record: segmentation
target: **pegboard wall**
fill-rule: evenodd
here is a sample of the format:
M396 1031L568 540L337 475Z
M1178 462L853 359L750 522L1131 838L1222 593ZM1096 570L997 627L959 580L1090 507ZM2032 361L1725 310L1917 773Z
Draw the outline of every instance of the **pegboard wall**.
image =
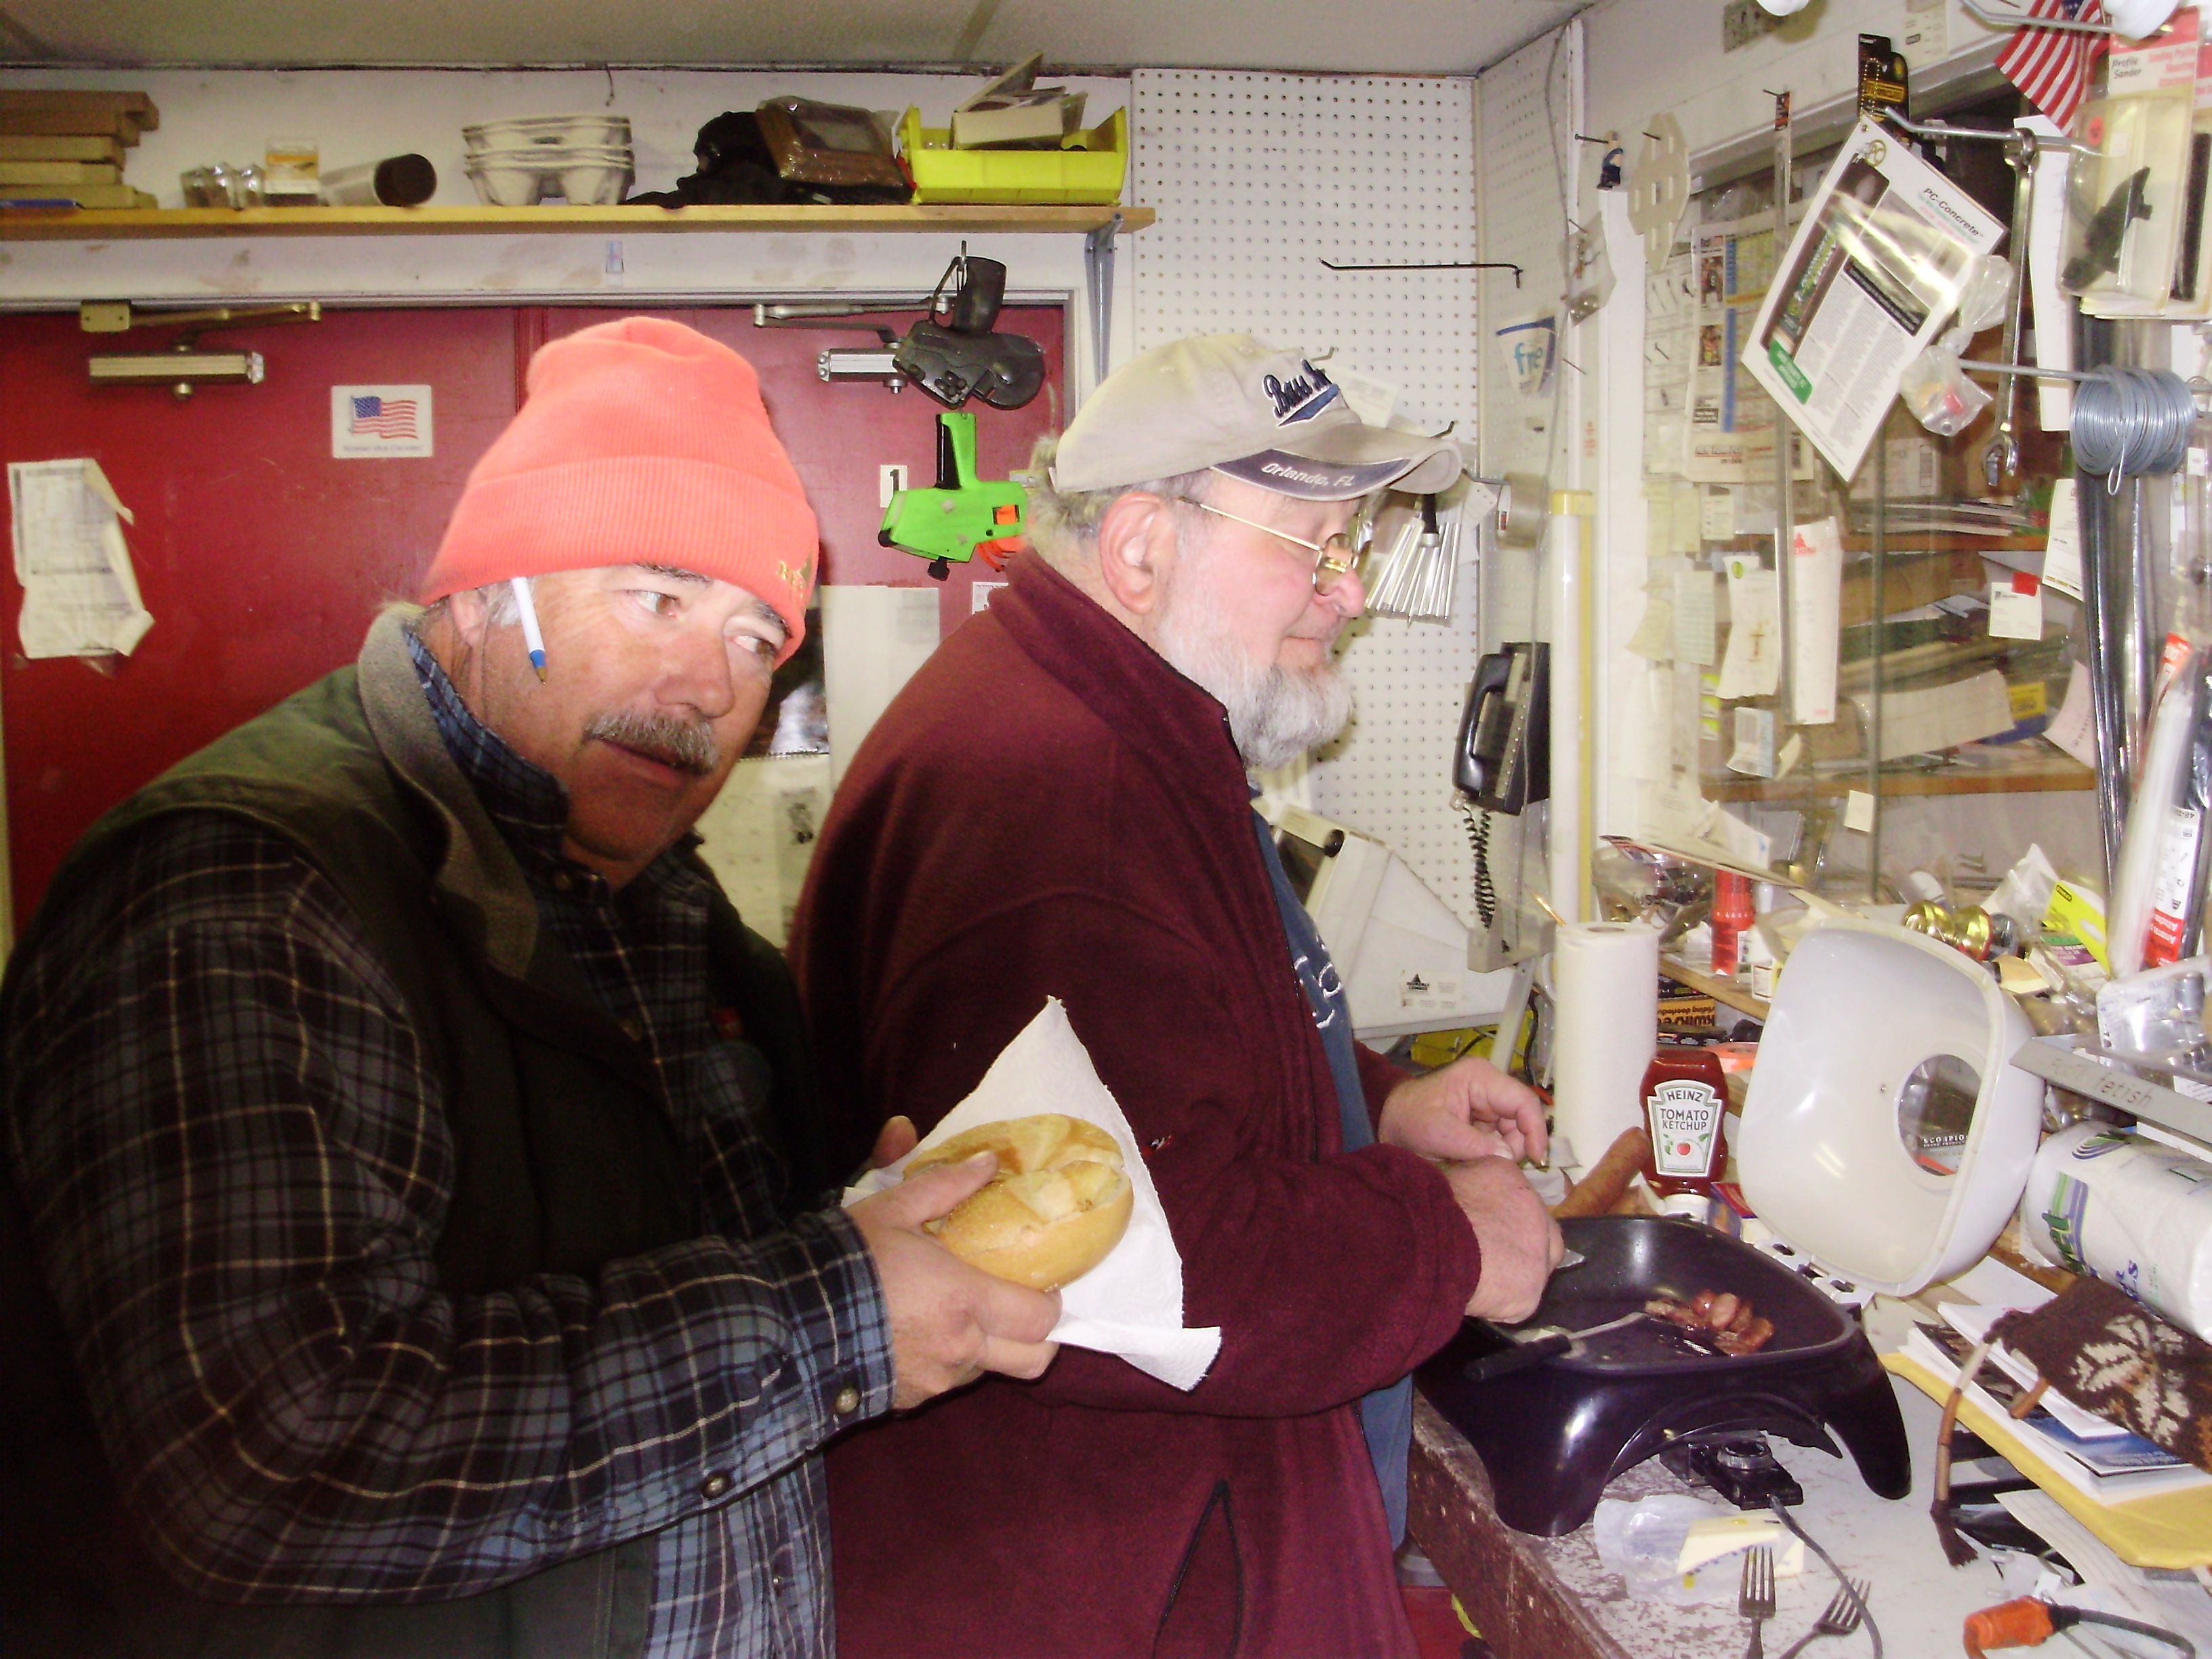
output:
M1137 349L1197 333L1244 331L1396 387L1400 416L1471 444L1474 436L1480 358L1475 271L1334 272L1322 264L1434 264L1476 259L1474 82L1466 78L1315 76L1186 70L1139 70L1133 78L1133 198L1157 210L1158 223L1132 240ZM1449 624L1366 618L1343 659L1357 698L1353 727L1316 762L1311 781L1314 809L1383 840L1466 921L1474 921L1469 851L1449 779L1452 742L1477 653L1474 538L1466 535Z

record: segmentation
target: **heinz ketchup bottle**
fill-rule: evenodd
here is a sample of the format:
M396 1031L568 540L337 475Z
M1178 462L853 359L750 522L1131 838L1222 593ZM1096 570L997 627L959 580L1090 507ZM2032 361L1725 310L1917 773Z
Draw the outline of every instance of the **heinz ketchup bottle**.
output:
M1642 1091L1652 1152L1644 1171L1663 1213L1702 1219L1726 1163L1723 1119L1728 1100L1724 1074L1717 1055L1706 1048L1666 1046L1659 1048L1645 1074Z

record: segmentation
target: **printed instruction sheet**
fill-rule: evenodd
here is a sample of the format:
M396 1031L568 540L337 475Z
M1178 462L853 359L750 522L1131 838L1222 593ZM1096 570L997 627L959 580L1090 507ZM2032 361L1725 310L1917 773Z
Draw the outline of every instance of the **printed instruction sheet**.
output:
M1843 477L1854 476L1908 368L1948 320L1977 255L1988 253L2004 233L2001 222L1884 130L1863 118L1817 189L1753 325L1743 364Z
M142 600L121 526L133 516L123 505L97 462L88 458L9 464L15 570L26 592L18 623L21 649L30 658L131 653L154 623Z

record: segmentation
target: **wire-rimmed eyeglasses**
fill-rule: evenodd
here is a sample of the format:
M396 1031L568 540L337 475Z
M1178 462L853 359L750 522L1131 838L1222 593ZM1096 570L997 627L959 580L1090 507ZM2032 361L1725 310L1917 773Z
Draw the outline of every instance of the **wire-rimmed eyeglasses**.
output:
M1364 514L1349 528L1317 543L1210 504L1183 496L1174 499L1207 514L1236 522L1301 548L1315 555L1310 580L1316 594L1326 597L1337 592L1348 577L1357 572L1366 553Z

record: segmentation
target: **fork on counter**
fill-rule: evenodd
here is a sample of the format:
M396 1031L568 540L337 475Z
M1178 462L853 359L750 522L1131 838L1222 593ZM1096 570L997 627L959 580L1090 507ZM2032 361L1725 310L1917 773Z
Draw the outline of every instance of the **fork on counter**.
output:
M1810 1632L1786 1650L1782 1659L1793 1659L1813 1643L1824 1638L1847 1636L1856 1630L1863 1620L1865 1599L1871 1589L1870 1581L1846 1581L1818 1619Z
M1766 1546L1753 1546L1745 1551L1739 1593L1739 1614L1751 1622L1752 1630L1743 1659L1763 1659L1762 1623L1775 1614L1776 1595L1772 1551Z

